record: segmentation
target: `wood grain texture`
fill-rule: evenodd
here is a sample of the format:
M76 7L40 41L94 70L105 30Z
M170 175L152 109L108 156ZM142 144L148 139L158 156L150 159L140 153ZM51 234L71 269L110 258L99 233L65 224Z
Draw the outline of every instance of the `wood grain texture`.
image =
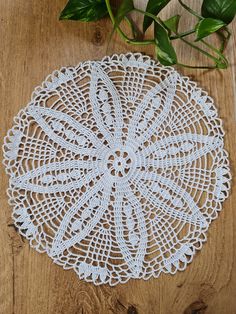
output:
M96 314L120 313L135 314L177 314L182 313L231 314L236 313L236 212L235 207L236 201L235 182L233 182L230 198L224 203L224 208L216 221L212 223L208 233L208 240L201 251L197 253L191 265L183 272L179 272L175 276L163 275L159 278L146 281L140 280L130 280L127 284L110 287L106 285L97 287L79 280L73 271L66 271L56 265L44 254L40 254L30 248L27 242L18 235L12 224L11 217L11 209L7 202L6 192L8 180L1 166L0 251L0 314L12 313L19 314L31 313L36 314L77 314L81 313ZM1 140L11 126L13 118L29 100L32 91L48 74L64 65L74 65L85 59L100 59L106 54L134 51L141 51L153 55L153 49L149 47L135 47L126 45L115 35L107 51L107 42L111 28L110 21L105 19L96 23L58 22L58 15L67 0L41 1L5 0L0 2L0 50ZM231 65L229 69L224 71L211 71L178 69L195 80L215 99L220 117L224 119L225 145L230 154L232 172L236 171L236 100L235 49L236 33L235 24L231 26L233 35L227 50ZM182 61L190 64L207 60L181 43L176 46ZM173 0L164 13L167 17L182 12L177 1ZM195 21L189 17L184 23L190 25ZM145 1L139 0L137 5L144 6ZM140 18L136 16L133 18L140 22ZM187 3L197 2L192 0Z

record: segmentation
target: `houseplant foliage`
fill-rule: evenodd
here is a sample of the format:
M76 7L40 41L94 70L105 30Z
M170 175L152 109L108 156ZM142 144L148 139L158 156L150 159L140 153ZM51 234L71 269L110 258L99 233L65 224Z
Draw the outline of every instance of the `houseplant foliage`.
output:
M203 0L201 6L201 12L197 12L180 0L178 0L180 6L181 6L197 19L194 28L179 32L179 23L181 16L177 14L172 16L166 20L161 19L159 14L164 7L168 5L171 0L148 0L145 11L136 8L132 0L123 0L117 8L114 8L109 0L69 0L60 15L60 20L77 20L87 22L96 21L108 15L113 23L113 32L117 31L123 40L129 44L138 45L154 45L156 57L162 65L172 65L176 64L187 67L194 68L213 68L224 69L228 67L228 60L224 55L224 51L231 34L228 26L234 18L236 13L236 0ZM179 40L197 50L209 58L212 64L207 65L195 65L195 66L183 64L179 61L175 50L172 44L173 40ZM143 27L141 37L129 14L134 11L138 12L143 15ZM216 33L220 40L219 48L208 43L208 37ZM133 33L131 38L123 31L120 25L124 19ZM146 39L145 34L148 29L154 23L152 38ZM194 33L194 39L190 41L189 36Z

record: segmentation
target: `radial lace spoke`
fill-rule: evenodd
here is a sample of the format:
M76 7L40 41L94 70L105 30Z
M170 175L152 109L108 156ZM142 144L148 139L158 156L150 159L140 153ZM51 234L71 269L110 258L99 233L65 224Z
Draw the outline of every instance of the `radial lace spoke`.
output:
M214 180L212 180L212 170L202 169L197 167L195 168L191 167L187 167L185 168L181 168L179 172L180 174L179 176L180 180L190 188L196 189L198 190L205 191L210 188L213 184Z
M82 65L78 67L74 73L74 77L75 79L70 80L70 84L60 84L59 88L56 89L57 95L58 95L60 100L59 105L64 104L67 109L74 114L78 114L78 118L82 113L87 111L87 103L88 97L86 93L87 87L88 89L89 76L87 72L83 72L83 68L89 66L87 65L84 66ZM86 83L83 82L85 81Z
M93 106L93 111L94 117L99 128L105 138L111 145L115 142L121 144L122 136L123 117L120 96L113 83L109 77L101 68L98 63L93 63L91 72L92 78L90 88L90 99ZM112 135L110 128L114 126L114 131ZM112 110L114 113L115 118L113 122ZM111 100L108 98L111 97Z
M143 88L147 88L145 85L146 74L149 66L148 64L143 64L142 71L140 71L140 68L136 66L138 65L136 60L133 63L132 59L131 61L125 62L125 66L133 68L132 69L132 71L128 71L124 72L123 76L122 85L121 83L122 90L127 100L128 101L136 104L140 99L142 99ZM139 63L140 67L141 63Z
M153 231L154 239L162 257L164 260L164 256L163 251L167 250L166 246L167 247L174 247L179 240L178 241L177 233L178 227L174 226L176 227L174 228L169 220L165 217L165 213L163 213L163 215L159 214L152 222L152 227ZM184 225L184 223L180 222L178 223ZM158 254L156 257L159 258Z
M94 147L99 149L103 147L103 143L87 128L70 116L59 111L48 108L38 107L33 107L29 106L28 110L30 114L35 120L45 133L51 139L62 147L72 152L82 154L96 156L96 149L88 148L90 141ZM71 130L65 131L65 124L67 124L76 131L76 133ZM44 117L52 118L51 126ZM71 140L71 136L74 136L74 141L78 141L78 143L73 143L73 137Z

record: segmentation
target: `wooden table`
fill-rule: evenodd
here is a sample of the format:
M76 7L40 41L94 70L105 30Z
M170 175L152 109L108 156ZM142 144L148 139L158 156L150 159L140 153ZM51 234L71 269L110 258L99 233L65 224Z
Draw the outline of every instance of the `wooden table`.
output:
M126 284L110 287L106 285L97 287L79 280L73 271L66 271L56 265L44 254L40 254L29 248L27 241L20 237L12 225L11 216L11 209L7 202L6 192L8 180L1 166L0 255L0 313L63 314L87 313L96 314L102 313L153 314L203 313L214 314L236 314L236 229L234 221L236 217L236 193L231 193L230 197L224 204L224 209L210 228L207 242L186 271L178 273L174 276L162 274L160 278L146 281L140 280L131 280ZM29 100L33 88L43 80L47 74L64 65L73 65L87 59L98 59L108 54L130 51L141 51L153 55L153 48L128 46L115 35L107 52L107 42L111 28L110 20L105 19L96 23L62 22L58 21L58 14L65 4L66 0L42 1L5 0L0 3L1 32L0 37L0 56L1 68L0 72L1 102L1 140L12 125L12 119ZM226 131L225 144L230 156L232 171L236 170L236 137L236 133L235 44L236 32L234 27L233 35L226 52L232 65L225 71L215 71L178 69L195 80L212 95L216 103ZM188 63L203 62L208 61L194 51L180 43L176 45L182 61ZM165 12L166 17L182 11L176 1L174 0ZM183 23L190 25L194 20L189 18Z

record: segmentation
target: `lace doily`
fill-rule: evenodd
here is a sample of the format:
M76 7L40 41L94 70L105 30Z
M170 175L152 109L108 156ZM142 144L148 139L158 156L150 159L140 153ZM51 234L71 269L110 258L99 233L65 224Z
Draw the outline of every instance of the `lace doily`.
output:
M9 179L8 193L13 210L14 222L20 233L29 240L31 246L40 252L46 252L54 261L65 269L73 268L80 278L97 284L108 283L112 285L125 282L132 278L147 279L151 276L158 277L162 272L174 274L178 270L184 270L196 251L206 239L206 232L212 220L218 216L222 202L228 196L230 177L227 154L223 148L223 134L222 125L211 98L186 77L181 77L172 67L164 67L147 57L137 53L106 57L100 61L89 61L53 72L33 93L32 99L26 108L20 111L6 137L4 145L4 163Z

